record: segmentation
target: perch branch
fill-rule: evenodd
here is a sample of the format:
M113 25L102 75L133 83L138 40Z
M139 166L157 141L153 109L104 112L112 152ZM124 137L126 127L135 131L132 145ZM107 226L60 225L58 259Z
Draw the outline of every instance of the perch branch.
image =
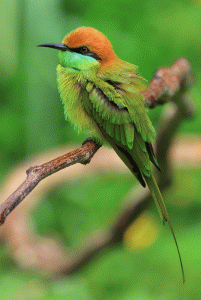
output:
M153 108L158 105L171 100L177 104L177 113L173 114L172 120L174 125L175 120L178 120L178 115L180 116L180 120L176 126L187 116L191 116L193 111L188 104L184 105L186 101L182 101L182 97L187 89L193 83L193 78L191 70L191 66L187 59L183 58L179 58L170 68L162 68L158 69L148 87L145 91L142 92L146 104L149 108ZM27 179L20 185L18 189L3 202L0 207L0 225L2 225L9 214L36 186L41 180L58 171L77 163L85 164L89 163L93 156L100 147L101 146L92 141L87 141L83 146L73 151L39 166L32 167L27 170ZM113 225L110 231L106 232L104 231L101 235L97 235L90 240L87 247L78 254L75 257L68 266L64 266L63 273L68 274L73 272L82 266L97 253L100 249L113 242L121 240L123 232L136 217L148 204L149 193L145 194L134 201L124 208ZM162 142L161 140L157 148L157 153L161 154L159 149ZM169 132L169 136L173 136L173 132ZM166 129L169 124L167 121ZM180 106L182 106L182 113L180 107ZM97 236L99 241L97 244Z
M93 156L100 147L101 146L97 144L92 140L84 142L83 146L77 149L57 158L50 161L39 166L30 167L26 172L28 177L26 179L13 194L8 197L7 200L2 203L0 207L0 225L2 225L6 218L19 203L32 191L41 180L65 168L77 163L85 164L89 163Z

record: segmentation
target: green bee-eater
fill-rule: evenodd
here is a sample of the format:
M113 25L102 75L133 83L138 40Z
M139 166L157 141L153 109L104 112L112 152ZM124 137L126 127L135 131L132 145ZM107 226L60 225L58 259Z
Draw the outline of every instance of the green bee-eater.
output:
M60 63L57 68L58 87L64 107L65 115L78 130L88 132L95 140L101 144L109 143L122 160L139 181L144 188L147 184L163 221L167 221L172 232L178 252L184 280L184 271L178 246L174 232L161 194L152 172L151 161L158 169L159 167L151 145L155 138L155 131L148 116L141 92L145 87L145 80L136 73L136 66L122 60L114 53L111 43L102 33L93 28L85 27L81 27L72 32L65 37L61 43L57 43L43 44L38 46L54 48L59 50L59 59Z

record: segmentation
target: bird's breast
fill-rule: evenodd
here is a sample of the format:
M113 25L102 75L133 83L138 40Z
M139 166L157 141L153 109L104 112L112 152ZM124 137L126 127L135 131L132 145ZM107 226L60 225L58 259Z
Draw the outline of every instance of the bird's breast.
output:
M103 143L104 139L101 133L97 124L93 118L90 114L90 109L87 109L86 104L88 93L84 87L85 86L84 82L85 78L81 78L80 74L71 68L65 68L58 64L57 71L57 75L58 87L60 95L64 108L65 117L74 125L75 129L79 132L83 131L88 133L88 135L96 139L98 142ZM83 99L83 94L85 96Z

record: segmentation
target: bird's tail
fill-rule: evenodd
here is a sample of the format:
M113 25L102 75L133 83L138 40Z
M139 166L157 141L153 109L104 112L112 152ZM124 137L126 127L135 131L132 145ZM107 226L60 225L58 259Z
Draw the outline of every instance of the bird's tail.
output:
M183 282L185 282L185 278L183 266L181 256L176 238L173 228L168 215L163 198L160 191L157 183L153 174L152 173L150 177L146 176L144 176L146 182L150 190L152 196L154 200L160 215L163 221L163 223L167 222L168 223L174 239L179 257L182 273L183 278Z

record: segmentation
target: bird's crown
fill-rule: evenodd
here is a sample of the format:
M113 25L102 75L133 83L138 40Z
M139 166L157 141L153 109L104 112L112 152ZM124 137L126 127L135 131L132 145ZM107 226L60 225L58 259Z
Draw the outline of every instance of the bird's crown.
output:
M111 44L107 37L99 31L93 28L89 27L81 27L71 32L63 39L62 43L66 44L70 49L82 47L87 47L89 51L96 54L100 59L101 64L106 64L104 63L110 62L116 59L116 56L114 52Z

